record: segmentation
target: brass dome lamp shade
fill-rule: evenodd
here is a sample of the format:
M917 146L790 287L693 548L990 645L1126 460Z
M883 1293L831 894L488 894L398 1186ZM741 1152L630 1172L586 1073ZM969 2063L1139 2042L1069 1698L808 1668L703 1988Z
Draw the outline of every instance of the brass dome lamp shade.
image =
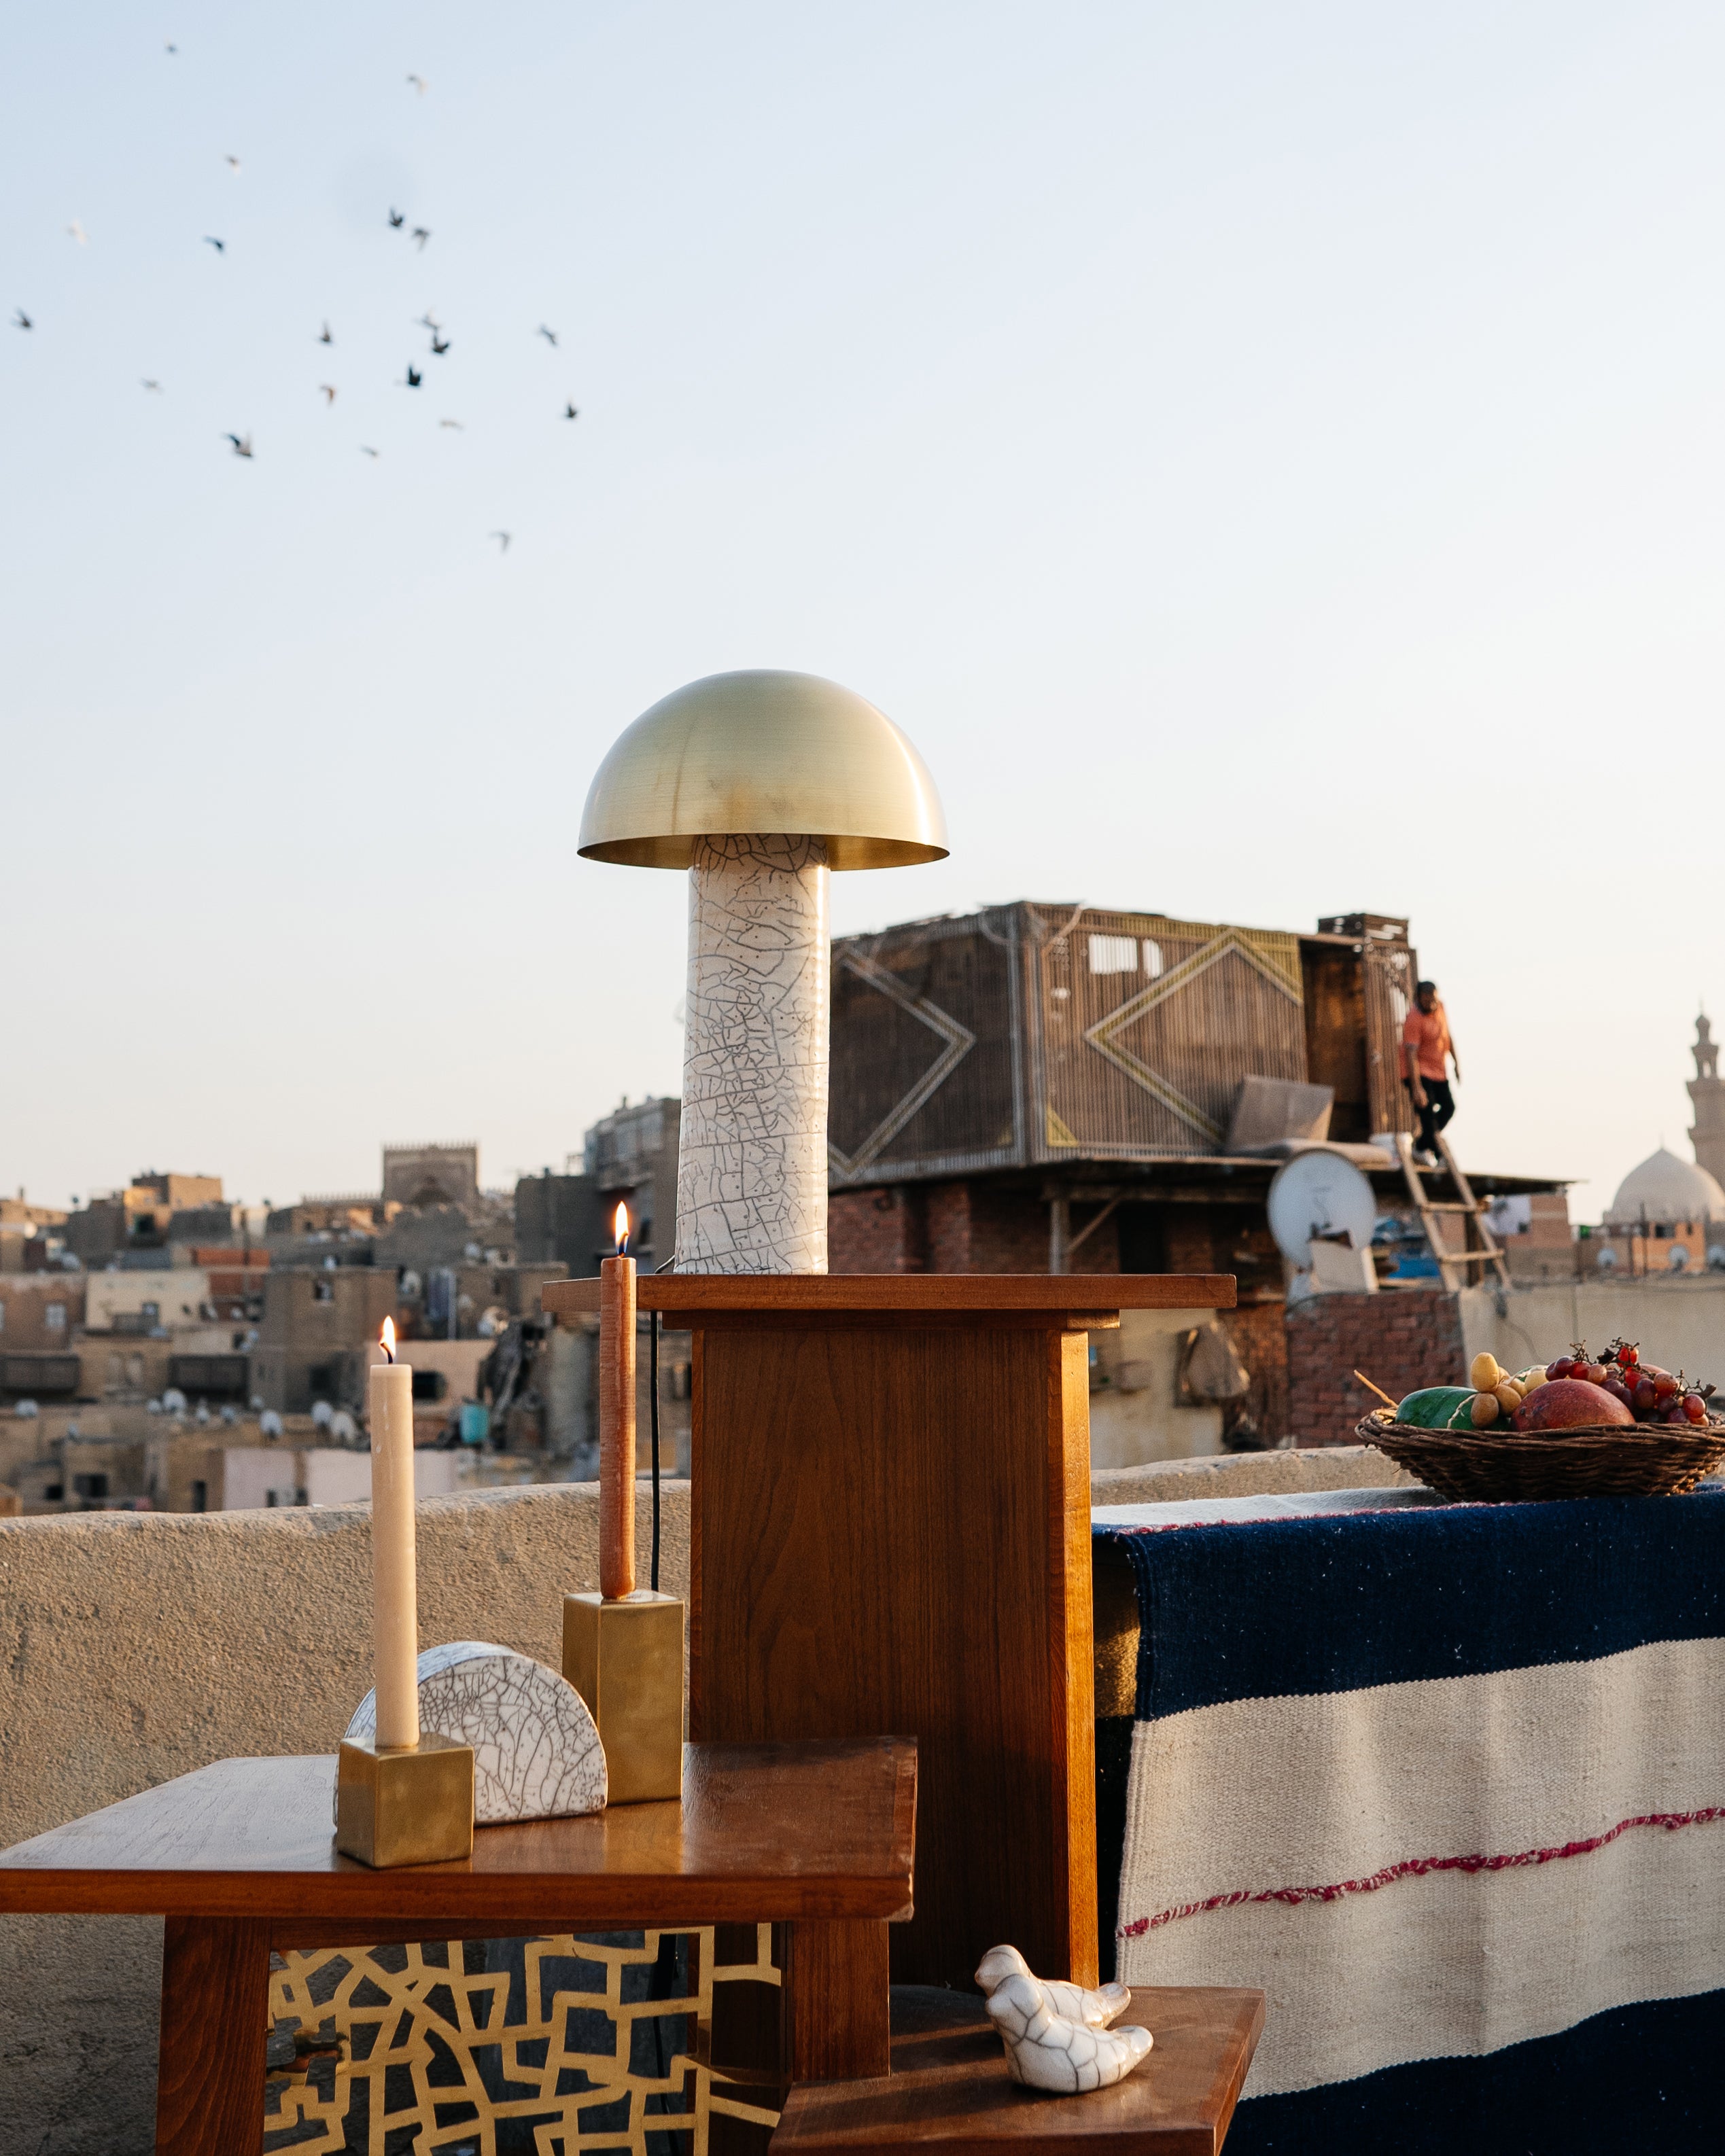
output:
M811 836L825 841L827 869L842 870L911 865L944 858L948 851L944 817L932 778L913 745L883 712L859 696L819 676L788 671L749 670L710 675L672 693L637 719L614 744L591 783L578 847L584 857L641 866L687 869L700 838L761 833Z
M676 1261L678 1271L744 1273L826 1271L830 964L827 901L831 870L911 865L945 856L945 821L932 779L914 747L883 713L853 693L813 675L763 670L710 675L662 699L625 732L605 757L588 793L578 850L588 859L689 870L690 907L684 1077L679 1147Z

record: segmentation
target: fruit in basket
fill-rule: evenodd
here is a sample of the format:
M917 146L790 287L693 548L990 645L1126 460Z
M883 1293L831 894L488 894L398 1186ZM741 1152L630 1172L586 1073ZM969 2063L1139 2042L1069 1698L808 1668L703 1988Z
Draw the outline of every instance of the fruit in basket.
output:
M1497 1421L1502 1411L1498 1397L1495 1393L1482 1392L1474 1394L1470 1404L1469 1419L1474 1428L1480 1429L1490 1427Z
M1424 1388L1404 1397L1395 1410L1395 1421L1413 1427L1431 1430L1467 1427L1475 1395L1471 1387L1451 1387Z
M1603 1425L1633 1426L1635 1418L1629 1406L1599 1383L1576 1377L1550 1380L1531 1394L1516 1410L1512 1419L1515 1430L1525 1433Z
M1470 1370L1470 1380L1475 1390L1480 1393L1492 1393L1506 1374L1491 1353L1482 1352L1473 1358Z

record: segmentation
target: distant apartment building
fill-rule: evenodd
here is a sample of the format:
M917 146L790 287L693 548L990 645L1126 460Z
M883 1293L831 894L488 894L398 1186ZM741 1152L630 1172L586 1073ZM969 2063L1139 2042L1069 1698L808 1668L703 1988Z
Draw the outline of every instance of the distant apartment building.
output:
M479 1148L476 1143L385 1146L383 1156L382 1200L420 1209L445 1205L473 1209L480 1204Z
M579 1173L544 1173L519 1180L515 1194L517 1253L522 1263L562 1260L572 1276L591 1276L614 1249L612 1221L617 1203L626 1203L630 1214L632 1251L645 1270L662 1265L674 1255L676 1242L676 1199L681 1104L677 1099L651 1096L632 1106L627 1102L590 1127L584 1140Z
M85 1317L85 1281L80 1274L35 1272L0 1276L0 1394L9 1399L49 1399L75 1397L80 1389L80 1363L74 1342Z
M66 1215L59 1233L64 1248L88 1270L136 1262L157 1270L172 1265L172 1246L228 1242L235 1233L235 1208L224 1200L220 1177L146 1170L121 1190L96 1194Z
M269 1270L265 1277L262 1316L252 1368L254 1389L265 1407L284 1414L307 1412L317 1399L358 1409L364 1404L365 1373L384 1318L395 1317L398 1300L395 1272L364 1265Z
M243 1316L234 1322L212 1292L209 1272L202 1268L178 1267L165 1270L106 1270L85 1275L85 1329L76 1342L80 1368L78 1397L95 1400L141 1400L177 1390L192 1402L241 1404L250 1397L250 1326Z
M57 1243L67 1217L65 1210L31 1204L21 1188L15 1199L0 1199L0 1275L47 1269L53 1245Z

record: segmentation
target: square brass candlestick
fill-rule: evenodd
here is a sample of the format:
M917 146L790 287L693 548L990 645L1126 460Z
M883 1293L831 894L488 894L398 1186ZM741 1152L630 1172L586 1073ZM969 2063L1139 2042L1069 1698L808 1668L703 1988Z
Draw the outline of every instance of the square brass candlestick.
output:
M684 1604L677 1599L643 1589L610 1600L596 1593L567 1594L564 1599L563 1672L591 1712L605 1753L610 1804L681 1799L684 1680Z
M471 1748L427 1732L415 1747L379 1748L372 1738L342 1739L338 1753L336 1843L339 1852L378 1869L470 1858L473 1846L475 1763Z

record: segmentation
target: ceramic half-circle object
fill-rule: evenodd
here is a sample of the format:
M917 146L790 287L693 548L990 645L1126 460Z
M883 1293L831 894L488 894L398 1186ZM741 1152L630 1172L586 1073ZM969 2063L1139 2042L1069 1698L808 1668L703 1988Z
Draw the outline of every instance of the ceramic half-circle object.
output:
M418 1657L418 1698L421 1729L471 1747L475 1760L475 1820L479 1825L588 1814L604 1809L607 1800L607 1766L596 1726L579 1695L562 1676L528 1656L493 1644L462 1640L426 1649ZM372 1738L376 1729L375 1693L368 1692L344 1733L350 1738Z

